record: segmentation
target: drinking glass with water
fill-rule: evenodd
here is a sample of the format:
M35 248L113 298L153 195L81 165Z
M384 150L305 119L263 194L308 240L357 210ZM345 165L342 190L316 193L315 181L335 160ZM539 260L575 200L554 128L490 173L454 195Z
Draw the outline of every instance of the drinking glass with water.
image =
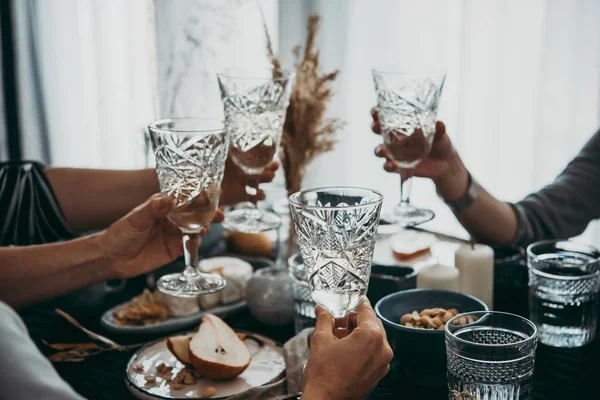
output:
M537 328L531 321L519 316L507 313L483 311L457 315L446 324L445 329L448 381L451 398L473 398L479 400L501 399L506 400L525 400L531 398L531 385L534 368L534 361L537 342ZM472 316L475 322L460 326L457 321L462 317Z
M598 304L600 285L600 252L593 247L571 241L557 240L536 242L527 248L529 272L529 316L538 328L540 342L553 347L580 347L592 341L595 337L598 314Z

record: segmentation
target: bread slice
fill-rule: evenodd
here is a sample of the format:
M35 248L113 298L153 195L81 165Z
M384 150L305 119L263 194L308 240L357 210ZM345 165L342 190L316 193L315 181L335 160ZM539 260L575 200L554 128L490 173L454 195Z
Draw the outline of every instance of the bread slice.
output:
M192 338L189 345L189 353L192 364L200 374L210 379L221 380L233 379L242 373L248 366L251 360L251 356L245 344L229 326L219 318L211 314L207 314L203 316L199 331Z
M185 335L178 336L167 338L167 347L169 350L177 359L179 361L185 365L192 365L192 362L190 358L189 352L191 336Z

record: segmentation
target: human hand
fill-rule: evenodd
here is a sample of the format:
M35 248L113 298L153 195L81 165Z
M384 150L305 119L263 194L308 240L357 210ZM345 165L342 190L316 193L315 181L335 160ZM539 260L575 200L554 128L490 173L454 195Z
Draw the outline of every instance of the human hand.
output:
M331 315L321 307L316 307L317 323L311 341L308 362L305 369L303 394L302 399L313 400L352 400L365 399L383 377L388 373L393 353L387 341L385 331L381 322L377 317L368 300L366 298L358 307L358 311L356 315L356 328L346 336L340 339L334 335L335 321Z
M255 203L265 198L265 194L263 190L258 189L258 184L271 182L274 178L275 172L279 167L278 161L272 161L265 169L261 175L255 176L246 175L235 163L229 155L226 162L223 181L221 186L222 192L220 203L223 205L233 205L242 202L249 201ZM248 195L246 191L246 186L257 188L257 193L253 195Z
M441 121L436 122L436 130L432 147L428 155L415 167L414 174L416 176L425 177L434 179L443 175L448 170L450 160L455 152L449 137L446 133L445 124ZM400 172L400 169L394 160L389 155L383 143L375 148L375 155L386 159L384 169L389 172ZM374 133L381 134L381 127L379 122L377 110L374 108L370 111L373 118L371 128Z
M126 279L153 270L170 262L183 254L182 232L168 220L167 216L174 206L172 198L157 194L152 196L144 203L135 208L125 216L114 223L107 229L99 234L98 239L107 261L114 274L114 279ZM220 222L224 219L222 212L218 210L212 222ZM207 226L201 233L203 237L210 230Z

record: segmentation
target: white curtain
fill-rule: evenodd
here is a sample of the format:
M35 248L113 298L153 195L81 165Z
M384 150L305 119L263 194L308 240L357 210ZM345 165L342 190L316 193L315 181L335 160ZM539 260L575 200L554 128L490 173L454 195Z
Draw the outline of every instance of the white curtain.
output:
M41 88L48 122L50 157L54 165L78 167L113 168L139 168L145 165L143 131L148 122L158 118L172 116L223 115L216 80L216 71L228 65L267 64L262 20L256 0L51 0L30 0L33 4L32 11L41 77ZM277 0L260 0L267 23L277 46Z
M155 118L158 111L154 10L152 0L133 0L125 1L103 0L35 0L34 4L37 48L41 78L41 90L44 101L50 140L50 158L54 165L78 167L131 168L143 166L144 160L142 130L147 122Z
M307 14L315 10L323 16L319 44L324 70L339 68L342 72L336 85L337 94L328 112L347 121L335 151L315 161L304 185L347 184L369 186L383 191L388 209L398 201L398 177L383 172L382 162L371 154L381 139L370 133L370 109L375 103L370 69L380 65L416 63L424 68L447 68L448 75L440 113L455 144L472 173L492 194L512 202L552 181L600 124L600 2L593 0L260 0L272 36L288 66L292 64L290 52L294 44L303 42ZM120 168L138 167L144 162L142 130L148 121L163 116L219 115L222 111L214 73L229 65L263 65L266 61L262 22L256 0L51 0L31 0L35 6L36 41L41 67L42 90L49 133L51 159L55 165ZM462 233L453 216L435 195L433 185L428 180L415 179L412 199L416 204L434 209L439 216L428 225L433 229ZM600 234L591 229L583 239L600 246Z
M370 133L370 109L375 103L370 69L382 65L418 64L424 68L446 68L448 73L439 117L445 121L451 138L471 172L488 190L501 199L515 201L551 182L599 126L600 94L600 2L592 0L419 0L315 0L305 2L282 1L280 39L282 54L286 54L298 37L307 13L314 10L322 15L322 28L319 44L325 69L340 68L342 72L337 85L337 96L330 110L348 122L335 151L316 161L305 183L306 187L335 184L363 185L381 190L386 198L384 207L392 207L399 198L397 176L383 173L381 161L371 154L381 139ZM429 228L461 234L461 229L449 211L436 196L433 185L428 180L416 179L413 186L412 202L437 210L438 218L428 224ZM600 236L590 228L584 239L600 246ZM289 16L295 16L295 23L283 23Z

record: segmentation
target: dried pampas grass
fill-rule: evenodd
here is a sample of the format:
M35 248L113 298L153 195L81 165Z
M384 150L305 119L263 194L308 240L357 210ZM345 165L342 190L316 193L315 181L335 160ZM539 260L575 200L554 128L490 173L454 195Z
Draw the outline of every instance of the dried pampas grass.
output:
M283 142L280 157L285 175L286 188L289 195L300 190L307 166L320 154L332 150L336 141L335 134L342 128L343 124L338 118L325 118L325 114L328 103L333 96L332 83L339 74L339 70L326 73L320 72L319 59L319 52L315 47L315 41L321 17L317 14L312 14L308 17L306 42L303 50L300 45L294 46L293 53L296 58L296 81L291 96L283 128ZM265 31L267 39L267 51L273 67L274 77L281 77L281 62L274 52L269 34L265 23Z

